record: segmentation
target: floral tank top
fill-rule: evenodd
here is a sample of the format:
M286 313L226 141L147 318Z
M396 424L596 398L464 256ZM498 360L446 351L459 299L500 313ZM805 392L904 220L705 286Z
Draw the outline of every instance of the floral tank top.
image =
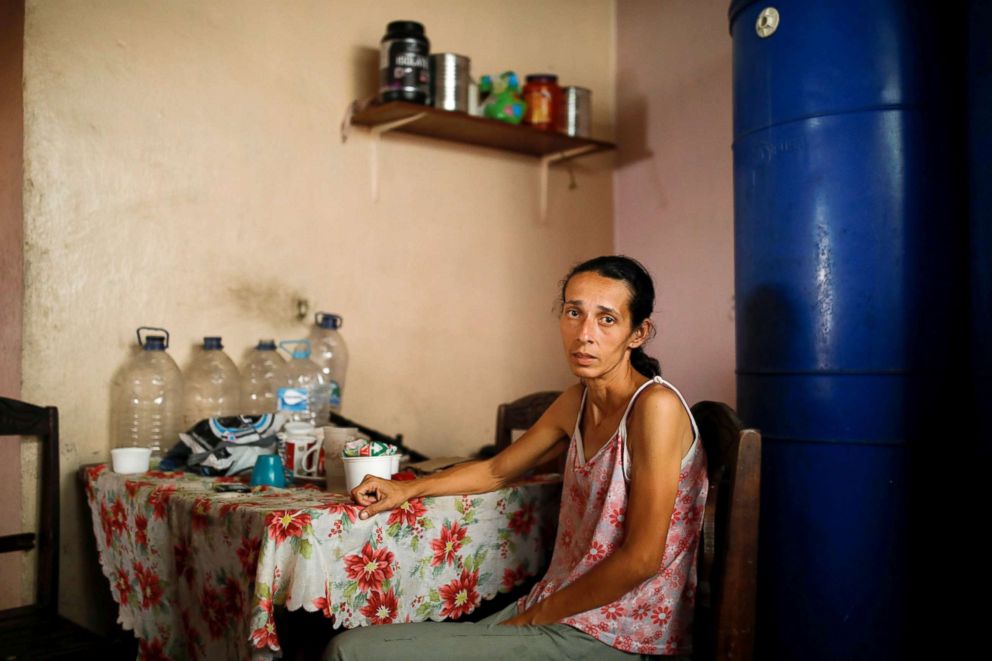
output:
M687 654L691 652L691 632L697 575L697 552L708 485L705 454L702 449L697 426L690 413L694 437L693 443L681 462L676 498L667 536L663 558L656 574L612 603L565 618L560 622L576 628L617 649L636 654ZM629 455L626 445L628 415L635 400L644 389L656 383L670 389L677 395L688 413L689 408L680 392L659 376L641 386L631 397L616 434L586 463L580 427L585 401L584 393L567 455L557 537L550 565L546 574L518 604L518 611L523 611L570 584L619 548L624 538L624 520L629 492Z

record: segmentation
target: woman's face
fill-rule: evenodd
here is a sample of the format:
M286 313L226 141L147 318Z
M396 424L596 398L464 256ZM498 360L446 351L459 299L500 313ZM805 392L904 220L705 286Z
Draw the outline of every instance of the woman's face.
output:
M564 302L560 318L560 332L567 359L572 373L581 378L595 378L605 375L629 361L629 350L642 344L646 336L646 331L643 326L632 330L629 307L630 291L623 281L604 277L594 272L583 272L573 276L566 285Z

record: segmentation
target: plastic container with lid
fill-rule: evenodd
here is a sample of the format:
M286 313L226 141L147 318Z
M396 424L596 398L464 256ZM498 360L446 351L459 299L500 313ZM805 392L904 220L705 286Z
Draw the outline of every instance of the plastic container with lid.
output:
M431 95L430 52L430 43L425 34L424 26L420 22L410 21L393 21L387 24L387 30L380 43L380 81L379 98L380 102L405 101L421 104L429 104Z
M240 414L240 375L234 363L223 350L222 338L218 336L208 336L203 338L202 347L194 356L185 373L185 398L183 423L186 430L205 418L232 416Z
M319 367L310 360L311 352L310 340L305 339L285 340L279 343L280 348L290 354L291 358L280 372L278 396L278 410L286 415L287 421L305 422L315 426L327 425L329 419L328 408L330 396L330 390Z
M138 342L143 349L126 363L114 380L114 403L115 431L114 446L119 447L135 447L150 448L152 455L152 464L156 466L164 449L169 449L177 441L180 429L183 398L183 377L177 365L166 351L169 345L169 332L163 328L141 327L137 329ZM146 331L144 339L141 331ZM157 334L147 334L154 330Z
M555 130L561 101L562 91L558 84L556 75L550 74L532 74L526 76L526 82L523 91L523 99L527 104L523 119L523 123L542 130Z
M258 415L266 413L275 413L278 409L278 400L279 378L286 362L276 349L275 340L260 340L240 368L241 378L241 413L249 415Z
M329 408L336 412L340 411L349 357L346 344L338 329L343 325L343 319L339 315L322 312L315 314L315 324L310 335L312 351L311 359L320 369L329 388Z

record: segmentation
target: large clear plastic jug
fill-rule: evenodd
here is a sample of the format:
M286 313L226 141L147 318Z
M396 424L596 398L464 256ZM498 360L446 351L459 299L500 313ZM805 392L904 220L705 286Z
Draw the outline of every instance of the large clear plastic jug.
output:
M329 399L329 388L319 367L310 360L311 351L309 339L285 340L279 343L280 348L290 354L291 358L283 368L278 395L278 410L286 414L287 421L302 421L318 426L326 425L329 421L328 407ZM288 350L287 346L295 347Z
M166 350L169 345L169 332L163 328L141 327L137 329L138 343L143 349L129 360L114 379L114 445L118 447L138 446L151 448L152 452L152 465L156 465L164 450L168 450L177 442L181 424L183 393L183 377L178 367Z
M249 415L258 415L266 413L275 413L278 409L278 391L280 387L280 378L286 362L278 352L274 340L260 340L240 368L241 378L241 413Z
M204 337L203 346L194 356L185 373L185 398L183 424L188 429L204 418L240 415L240 377L236 366L223 350L222 339L216 336Z
M319 366L330 389L329 405L330 409L336 412L341 411L342 399L349 357L347 346L339 331L343 323L343 318L338 315L319 311L315 316L315 323L310 335L312 350L311 360Z

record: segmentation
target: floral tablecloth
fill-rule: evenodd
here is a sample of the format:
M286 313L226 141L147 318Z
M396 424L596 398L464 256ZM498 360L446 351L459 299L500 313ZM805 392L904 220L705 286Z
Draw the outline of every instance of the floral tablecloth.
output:
M276 606L322 612L337 627L459 618L473 610L481 601L511 589L540 568L552 545L561 483L554 477L535 477L509 488L480 495L416 499L393 511L362 521L349 497L312 488L276 489L261 487L248 494L215 492L215 482L237 480L158 472L123 477L100 465L84 469L84 482L93 520L101 566L120 608L118 621L138 637L143 659L240 659L277 657L281 649L272 609Z

